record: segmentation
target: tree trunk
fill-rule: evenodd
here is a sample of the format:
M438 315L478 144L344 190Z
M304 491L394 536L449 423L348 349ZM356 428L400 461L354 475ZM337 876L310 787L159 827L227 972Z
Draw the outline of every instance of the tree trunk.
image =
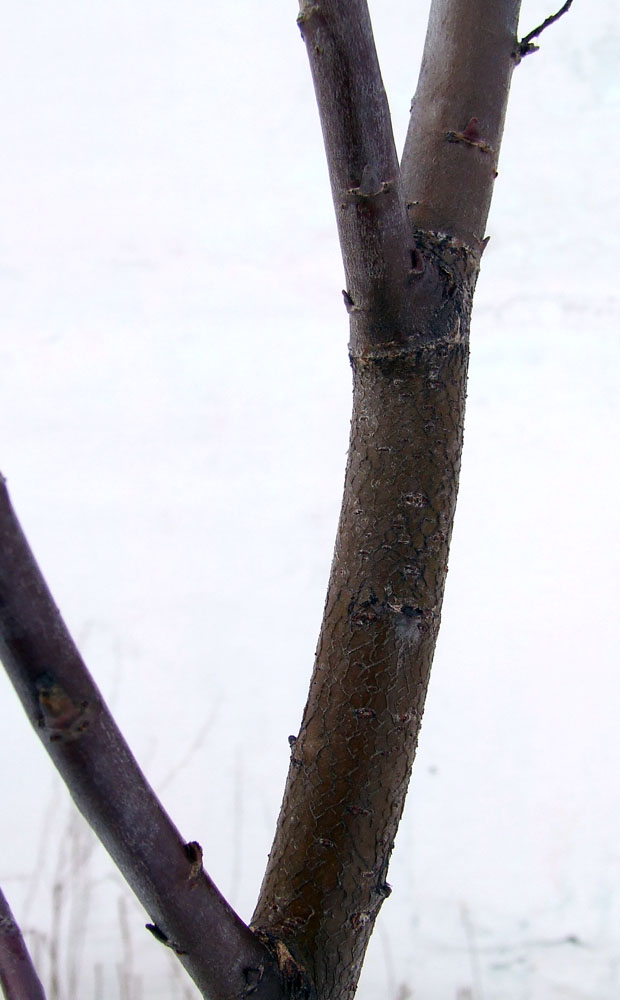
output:
M457 489L464 414L469 308L475 271L464 262L447 309L424 338L398 350L387 348L353 356L354 396L350 445L343 503L324 616L310 692L298 738L293 745L288 780L277 832L253 923L284 939L307 967L321 997L350 997L354 992L367 942L380 906L390 890L386 881L387 868L409 781L439 623Z
M314 76L348 287L344 293L351 320L350 354L353 371L353 413L343 501L324 615L309 695L298 737L294 740L285 794L253 926L283 940L307 970L321 1000L344 1000L354 995L365 951L380 907L390 890L385 878L412 768L440 619L457 491L463 433L470 317L516 45L518 3L513 0L434 0L402 169L398 166L365 3L322 0L301 5L300 22Z
M433 0L421 72L403 158L399 166L365 0L302 0L299 21L310 59L324 137L347 284L343 294L350 321L350 354L353 373L353 410L344 495L324 615L307 704L297 738L292 739L290 767L278 827L250 931L233 912L202 868L202 850L195 841L185 845L137 766L62 623L0 483L0 646L5 663L33 724L76 800L154 920L153 933L174 949L206 998L347 1000L354 995L365 951L381 904L388 895L387 870L411 772L440 619L457 491L463 431L471 308L494 181L511 73L525 50L516 40L519 0Z

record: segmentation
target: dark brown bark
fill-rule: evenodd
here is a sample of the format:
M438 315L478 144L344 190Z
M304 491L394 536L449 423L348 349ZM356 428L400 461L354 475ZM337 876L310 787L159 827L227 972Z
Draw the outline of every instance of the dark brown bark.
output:
M253 923L282 938L309 971L320 997L346 998L354 994L365 949L381 904L388 894L387 868L409 780L440 617L458 479L464 412L469 313L476 269L467 255L448 244L423 248L446 268L445 280L451 290L444 313L426 324L425 337L399 349L391 347L353 356L354 404L344 497L324 617L309 696L299 735L293 746L286 790L276 835Z
M0 984L5 1000L45 1000L45 992L35 970L20 929L12 914L8 902L0 888Z
M238 998L252 985L255 997L275 998L281 995L280 976L269 952L227 904L202 867L202 852L196 842L185 843L154 794L117 727L84 664L56 608L10 504L6 484L0 480L0 655L34 728L67 785L76 804L99 837L150 916L156 936L173 949L205 997Z
M205 997L302 998L346 1000L353 995L375 918L389 891L387 868L411 772L440 619L457 491L463 430L471 308L497 163L511 73L519 54L516 32L520 0L433 0L421 72L401 167L397 158L365 0L302 0L299 18L316 88L345 270L353 383L353 414L343 502L316 661L300 731L292 746L289 773L275 839L250 931L236 916L204 872L199 845L185 844L154 795L109 714L59 616L0 484L0 615L2 656L31 720L78 804L152 917L154 934L174 949Z
M393 236L384 259L395 263L386 281L378 267L371 283L347 288L351 327L350 351L353 370L353 415L343 501L323 621L307 705L295 742L277 832L252 924L284 940L309 973L321 1000L345 1000L354 994L365 951L380 906L388 894L387 869L411 771L440 618L458 484L465 401L470 314L514 58L518 4L515 0L434 0L421 75L404 156L402 185L389 158L366 191L351 197L352 173L342 165L368 162L367 128L383 134L383 149L391 150L382 93L365 2L319 1L302 5L302 28L314 77L326 148L347 276L365 251L356 242L383 246L386 232ZM367 122L355 118L360 135L342 123L342 109L323 93L324 81L334 79L349 104L367 106L368 93L377 96L377 108ZM404 229L393 222L401 218L395 200L402 198L410 219ZM339 75L362 61L362 79L351 73L345 86ZM353 141L356 155L338 145Z

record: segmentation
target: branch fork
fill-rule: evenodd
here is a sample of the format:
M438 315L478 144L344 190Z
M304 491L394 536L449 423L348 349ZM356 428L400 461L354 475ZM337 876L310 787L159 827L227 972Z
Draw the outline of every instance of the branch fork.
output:
M249 928L233 911L204 870L201 845L183 839L158 800L119 731L63 623L19 525L0 475L0 653L28 716L80 808L151 917L149 932L174 950L204 997L268 1000L351 1000L378 909L390 890L385 878L415 752L441 610L461 454L471 305L493 185L495 152L500 146L511 74L519 59L537 49L532 40L570 8L572 1L517 43L519 0L432 0L425 51L403 156L399 165L366 0L301 0L298 22L308 53L322 126L345 273L344 303L350 316L354 401L344 498L329 590L306 711L298 737L290 737L291 763L282 809L253 920ZM9 1000L45 1000L18 929L0 892L0 981ZM438 123L465 122L464 129L444 131ZM478 149L483 157L448 147L450 143Z

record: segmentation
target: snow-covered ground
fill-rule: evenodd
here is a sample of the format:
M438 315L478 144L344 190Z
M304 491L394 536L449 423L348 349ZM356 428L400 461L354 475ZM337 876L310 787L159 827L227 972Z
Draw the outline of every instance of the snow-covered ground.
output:
M3 156L0 168L0 464L19 515L60 607L138 757L186 838L202 842L209 872L245 918L251 914L271 840L289 757L287 735L298 728L322 610L344 471L350 389L340 263L316 111L293 0L224 3L69 0L51 4L7 4L0 38ZM409 800L389 875L394 889L381 914L360 985L359 999L455 1000L616 1000L620 993L620 748L618 663L620 382L619 188L620 14L614 0L576 4L517 70L474 318L465 454L443 623ZM67 885L68 856L92 843L70 819L69 801L2 676L0 878L50 980L50 928L57 929L64 1000L72 962L82 965L76 996L128 1000L182 996L167 954L141 928L145 919L97 846ZM377 0L371 7L399 145L403 140L429 3ZM523 0L522 34L551 13L546 0Z

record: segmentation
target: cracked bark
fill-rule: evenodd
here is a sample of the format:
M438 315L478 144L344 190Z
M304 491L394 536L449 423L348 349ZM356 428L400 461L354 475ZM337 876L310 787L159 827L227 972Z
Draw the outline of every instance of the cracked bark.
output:
M434 265L452 291L439 315L424 317L424 336L353 354L353 413L343 503L323 622L308 701L299 734L293 744L288 779L277 831L253 924L283 939L309 972L320 997L348 998L354 993L366 946L381 904L388 894L387 867L403 806L416 745L440 617L458 481L464 413L469 313L476 271L475 258L448 241L433 248ZM432 268L426 248L427 271Z
M499 152L510 79L519 54L517 31L519 0L433 0L421 70L403 157L399 165L365 0L302 0L298 19L310 60L323 132L347 286L342 293L350 322L350 352L353 374L353 412L343 500L323 620L308 699L298 736L291 738L291 762L277 830L251 928L239 920L203 870L200 844L184 843L142 775L77 652L39 572L0 482L0 645L5 664L31 720L78 804L152 917L151 933L175 951L205 997L308 1000L347 1000L353 995L374 921L390 891L387 870L411 772L440 619L457 491L463 432L471 309Z
M497 162L514 53L519 3L511 0L433 0L422 67L402 164L396 165L391 126L364 1L320 0L302 5L300 19L315 84L347 282L344 297L350 319L350 353L353 372L353 411L343 500L323 620L308 699L297 738L292 743L290 768L274 842L252 924L282 939L307 970L321 1000L345 1000L354 995L365 951L379 910L389 891L387 870L413 763L440 618L457 492L464 419L470 315Z

